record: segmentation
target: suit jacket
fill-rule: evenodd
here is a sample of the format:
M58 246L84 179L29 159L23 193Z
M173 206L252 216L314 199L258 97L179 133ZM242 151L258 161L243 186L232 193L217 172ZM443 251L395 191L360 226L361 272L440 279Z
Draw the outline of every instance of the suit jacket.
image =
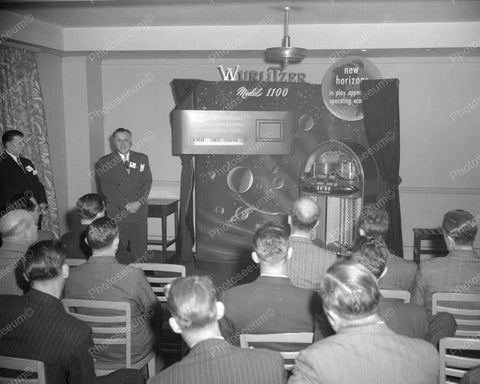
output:
M100 182L101 191L106 200L108 216L117 220L123 223L132 223L148 219L148 197L152 183L152 177L149 165L148 157L144 154L132 151L129 156L130 166L129 174L119 154L115 151L101 158L96 165L96 173ZM140 200L142 204L141 208L135 213L128 213L125 208L126 203Z
M427 316L423 308L414 304L409 303L405 304L396 300L381 298L380 299L378 312L380 317L387 325L391 330L398 334L411 337L424 339L426 336L429 329Z
M68 380L68 384L91 384L95 378L93 360L88 351L93 345L91 330L88 326L66 313L61 301L57 298L34 289L23 296L0 296L0 325L2 332L0 346L0 355L26 358L44 361L46 365L47 384L65 384ZM12 329L8 329L9 324Z
M225 306L225 316L220 320L220 324L223 336L232 344L239 345L239 335L245 333L258 334L265 333L314 332L315 315L322 306L320 298L315 292L293 286L290 280L286 277L267 276L261 275L254 282L238 286L223 292L221 300ZM273 344L268 347L272 349L278 349Z
M125 301L130 303L132 319L132 363L139 361L151 352L154 337L150 326L150 320L153 314L152 306L159 302L141 269L119 264L113 256L92 256L86 263L71 269L70 275L66 282L65 289L65 297L70 298L117 301ZM122 367L125 360L125 349L115 345L111 345L95 354L96 360L103 363L102 368L109 369L117 369Z
M396 334L387 327L383 322L374 324L345 328L335 335L319 341L300 352L288 384L305 383L342 384L348 383L363 384L438 384L439 366L439 356L433 345L424 341Z
M287 274L294 286L318 291L324 276L329 267L336 262L336 255L332 252L314 245L311 240L303 237L295 236L290 236L289 242L293 250L293 256L287 262Z
M92 253L91 249L85 242L85 231L88 225L80 225L80 227L73 231L65 233L60 240L68 258L83 259L88 259ZM135 256L128 251L120 244L115 257L120 264L127 265L136 261Z
M22 295L25 291L29 290L30 285L25 279L23 275L23 270L19 262L24 255L28 248L28 245L18 242L12 241L7 239L3 241L0 251L0 294L18 295Z
M379 285L380 289L406 290L412 292L414 286L417 269L416 263L402 258L392 254L389 254L387 260L387 271L384 277L380 280Z
M30 160L21 156L20 159L24 167L25 171L23 171L11 156L7 152L3 152L0 156L0 210L4 205L14 194L25 194L26 197L34 196L38 204L43 203L47 203L47 200L44 188L40 182L38 176L33 174L34 166ZM31 168L33 171L27 171L27 167Z
M416 277L416 283L413 295L412 302L424 307L428 315L431 315L432 309L432 294L436 292L467 293L480 293L480 284L478 283L480 276L480 257L474 250L453 250L446 256L432 259L421 262ZM454 296L452 295L454 301Z
M224 340L216 339L209 339L200 342L193 346L188 354L180 362L176 363L149 380L147 384L249 384L279 384L287 382L282 359L279 353L260 349L242 349L231 345Z

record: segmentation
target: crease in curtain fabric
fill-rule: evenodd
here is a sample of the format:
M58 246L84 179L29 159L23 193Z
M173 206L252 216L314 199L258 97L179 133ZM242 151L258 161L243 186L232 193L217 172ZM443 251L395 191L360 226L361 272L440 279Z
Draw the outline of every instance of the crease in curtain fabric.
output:
M43 216L43 228L59 233L59 223L49 146L44 106L35 54L27 50L10 47L0 47L0 134L8 130L15 129L24 133L26 143L24 155L32 161L39 172L39 178L45 189L48 203L48 210Z
M385 208L390 217L390 227L385 239L387 246L398 256L403 257L403 245L399 190L399 186L402 180L399 175L400 155L400 133L399 110L399 79L382 79L380 80L367 80L361 82L361 86L363 102L364 122L367 138L372 149L381 175L386 184L386 198Z

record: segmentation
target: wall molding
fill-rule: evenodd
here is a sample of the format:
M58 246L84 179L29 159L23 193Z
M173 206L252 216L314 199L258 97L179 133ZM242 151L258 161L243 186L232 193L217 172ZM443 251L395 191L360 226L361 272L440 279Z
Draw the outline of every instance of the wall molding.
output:
M422 187L404 186L406 187L399 186L399 192L403 194L418 194L441 195L480 195L480 188L464 187Z

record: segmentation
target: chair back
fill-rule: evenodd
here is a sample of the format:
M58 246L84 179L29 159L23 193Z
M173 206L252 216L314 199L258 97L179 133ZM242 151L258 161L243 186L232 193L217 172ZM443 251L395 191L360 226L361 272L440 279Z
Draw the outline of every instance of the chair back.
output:
M0 368L5 369L9 369L21 372L17 377L6 377L0 376L0 384L38 384L46 384L45 370L45 366L43 362L35 360L6 356L0 356ZM31 378L35 372L37 377L38 378Z
M466 293L455 293L437 292L432 295L432 316L440 312L447 312L453 315L457 323L457 330L455 334L456 337L478 337L480 330L480 294Z
M287 333L265 334L240 334L240 346L243 348L254 348L253 344L261 344L265 343L286 344L284 345L293 344L303 344L305 348L312 344L313 340L313 332L303 332L299 333ZM284 361L284 368L287 370L292 370L295 363L295 360L299 353L304 348L301 348L295 351L279 351Z
M406 290L396 290L384 289L380 289L380 291L383 297L389 299L394 299L403 301L403 303L410 303L410 292Z
M86 259L68 258L66 258L65 263L66 264L70 267L74 267L79 266L83 264L87 261Z
M84 322L92 328L94 348L95 348L94 355L104 350L111 345L125 345L125 368L131 368L131 310L129 302L121 302L79 299L63 299L63 304L67 312L78 319ZM112 315L106 315L105 311L112 312ZM93 314L96 312L101 314Z
M168 302L165 295L165 286L177 278L186 276L186 271L185 266L176 264L152 263L133 263L129 265L139 268L143 270L148 281L157 297L160 302L164 303Z
M439 345L440 361L440 384L447 384L458 383L460 378L470 369L479 365L480 365L480 340L477 338L467 338L450 337L446 338L442 338ZM466 357L469 356L474 356L475 352L472 351L476 351L476 357Z

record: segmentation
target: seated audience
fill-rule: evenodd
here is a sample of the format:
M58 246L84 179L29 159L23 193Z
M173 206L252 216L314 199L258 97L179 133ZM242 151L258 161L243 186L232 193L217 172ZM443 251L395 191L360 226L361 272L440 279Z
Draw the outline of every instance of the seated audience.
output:
M60 300L65 281L69 274L69 269L65 262L65 255L59 243L54 241L42 241L29 248L29 257L24 259L24 269L26 277L31 284L31 290L23 296L4 295L0 296L0 328L9 330L1 335L0 355L39 360L45 362L46 380L48 384L132 383L143 383L142 373L135 370L122 370L101 378L95 378L94 363L89 349L93 347L92 332L89 327L66 312Z
M282 358L279 353L260 349L243 349L231 345L222 338L219 328L218 321L224 315L224 305L216 300L216 288L208 277L200 276L192 276L184 278L177 278L167 290L168 303L171 313L170 324L174 332L181 334L184 340L190 348L188 355L153 378L149 380L147 384L211 384L244 383L269 384L285 383L285 375Z
M61 241L65 249L68 258L87 259L91 256L92 251L85 241L85 230L93 221L106 215L104 199L99 194L91 193L83 196L78 200L76 205L81 224L76 230L66 233L61 237ZM119 263L127 265L135 262L135 258L131 253L124 249L119 244L119 248L116 253L115 256Z
M158 300L141 269L119 264L114 256L117 250L119 242L119 229L112 219L105 217L96 220L86 228L86 241L92 250L92 255L86 263L72 269L70 276L65 285L65 297L72 298L131 302L132 325L132 364L136 363L152 351L154 337L152 330L149 325L154 305L159 305ZM120 369L125 360L125 349L116 345L110 345L98 351L95 355L97 362L102 364L102 369ZM157 368L162 366L162 361L158 361Z
M313 228L317 225L320 213L320 209L313 200L304 197L296 201L293 206L292 212L288 219L291 229L289 243L293 250L293 256L286 262L287 274L294 286L318 291L325 272L336 260L336 255L332 252L315 245L311 240Z
M260 275L254 282L238 286L223 292L221 301L225 304L225 315L220 324L223 336L233 344L239 344L239 335L243 333L257 333L314 332L314 312L321 309L321 301L315 292L294 286L286 274L286 262L292 255L292 249L288 243L288 230L274 223L266 223L258 228L254 234L252 258L254 262L260 264ZM277 349L272 344L271 349Z
M429 333L428 322L426 314L423 308L414 304L405 304L396 300L386 299L380 294L378 312L379 316L387 325L391 329L396 333L411 337L420 338L433 338ZM375 277L378 283L387 271L386 265L389 253L387 248L383 241L378 239L368 239L362 238L356 245L353 250L351 260L360 264L367 268ZM442 336L453 336L456 330L454 326L449 335ZM433 343L436 345L439 339L434 335ZM452 316L451 320L454 325L455 321Z
M8 212L15 210L22 209L27 211L31 213L34 218L36 224L39 222L40 215L40 211L39 207L34 198L30 199L21 194L16 194L7 202L5 207L5 211ZM42 230L38 229L38 241L49 240L58 240L57 236L54 232L47 230Z
M311 383L334 384L354 383L359 384L433 384L438 382L439 368L439 356L434 347L425 341L397 334L390 330L378 315L378 308L380 296L379 290L375 277L363 266L356 263L342 261L329 268L322 284L321 294L325 311L332 326L337 333L316 343L300 352L289 383Z
M13 210L0 218L0 232L2 239L2 245L0 248L0 294L6 294L21 295L30 288L24 277L19 262L24 255L30 245L34 244L37 240L38 236L38 231L37 226L33 217L30 213L24 210Z
M415 277L417 270L417 266L414 262L406 260L391 253L389 253L387 261L386 273L379 283L380 289L391 289L412 291L414 285ZM371 205L366 205L363 209L358 220L358 231L359 237L371 237L383 240L389 228L390 220L388 214L384 208L376 208Z

